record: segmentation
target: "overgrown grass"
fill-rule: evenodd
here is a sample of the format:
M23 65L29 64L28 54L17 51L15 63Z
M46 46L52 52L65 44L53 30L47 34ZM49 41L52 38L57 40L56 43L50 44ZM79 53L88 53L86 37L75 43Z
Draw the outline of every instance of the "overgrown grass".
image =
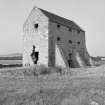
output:
M44 65L35 65L35 66L28 68L23 71L24 73L24 75L32 75L36 76L41 75L47 75L53 73L58 73L62 75L63 73L64 75L65 70L64 72L65 69L59 66L53 67L48 67Z

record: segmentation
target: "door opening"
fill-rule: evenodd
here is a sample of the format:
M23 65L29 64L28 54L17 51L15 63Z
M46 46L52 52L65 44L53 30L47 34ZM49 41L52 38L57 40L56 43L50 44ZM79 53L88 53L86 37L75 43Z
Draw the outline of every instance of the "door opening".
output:
M36 49L35 45L33 45L33 49L31 54L31 58L32 58L34 64L37 64L39 57L39 52L37 51L35 51L35 47Z

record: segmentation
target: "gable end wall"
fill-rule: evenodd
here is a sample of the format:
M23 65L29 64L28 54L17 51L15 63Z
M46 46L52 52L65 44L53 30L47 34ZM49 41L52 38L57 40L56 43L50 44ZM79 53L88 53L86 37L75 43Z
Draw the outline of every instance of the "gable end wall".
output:
M23 33L24 31L23 36L23 66L27 66L34 65L32 60L31 56L30 56L32 52L33 46L34 44L36 47L36 51L40 52L39 53L39 57L38 64L44 64L48 65L48 19L38 8L34 8L31 12L26 21L23 28ZM38 24L38 28L37 29L33 26L36 24Z

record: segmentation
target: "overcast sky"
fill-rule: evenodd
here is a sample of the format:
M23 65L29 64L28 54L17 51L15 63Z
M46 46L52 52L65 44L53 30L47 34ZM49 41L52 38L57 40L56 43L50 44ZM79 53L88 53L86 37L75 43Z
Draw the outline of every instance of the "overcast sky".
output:
M0 0L0 54L6 54L18 52L22 52L22 34L23 24L27 18L27 17L34 6L36 6L54 13L74 21L83 28L86 32L86 43L88 51L92 56L105 56L105 0Z

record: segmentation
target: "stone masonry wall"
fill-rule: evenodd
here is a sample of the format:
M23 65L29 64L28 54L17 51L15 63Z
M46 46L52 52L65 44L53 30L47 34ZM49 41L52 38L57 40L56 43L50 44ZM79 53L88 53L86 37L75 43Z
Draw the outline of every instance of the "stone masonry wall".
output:
M54 67L55 65L55 44L54 33L53 35L54 30L51 26L51 22L49 22L49 28L48 35L49 33L48 39L49 37L48 44L48 50L49 54L48 61L48 65Z
M48 62L48 19L38 8L34 8L31 12L26 21L23 27L24 34L23 35L23 65L26 66L33 65L33 64L32 60L30 56L32 52L33 45L37 46L36 47L36 51L40 52L39 53L39 57L38 64L46 64L47 66Z
M83 62L88 62L89 63L90 56L89 55L86 48L85 36L85 32L76 30L71 28L71 29L58 23L51 21L50 23L51 27L50 25L51 28L50 29L52 30L50 34L52 34L54 37L55 42L59 47L62 53L62 56L64 61L67 67L68 65L69 67L68 62L69 58L69 54L72 54L73 62L78 62L77 63L79 62L75 60L78 60L76 59L76 55L74 53L74 51L76 51L75 53L78 53L81 58L81 60L85 61ZM71 67L80 67L80 65L76 64L74 66L74 63L72 64L73 66ZM87 66L83 64L85 63L83 63L82 66ZM61 66L63 65L64 67L64 64L61 64Z

